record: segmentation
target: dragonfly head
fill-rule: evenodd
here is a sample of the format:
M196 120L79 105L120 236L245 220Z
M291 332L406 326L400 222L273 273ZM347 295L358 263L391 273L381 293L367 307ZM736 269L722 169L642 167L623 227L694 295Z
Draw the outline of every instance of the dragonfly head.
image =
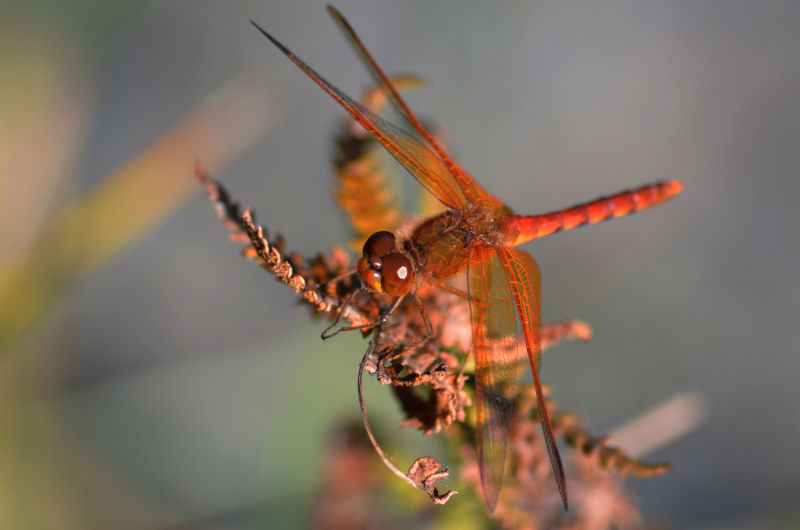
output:
M384 292L393 296L402 296L409 292L415 276L411 261L403 254L395 249L396 238L391 232L379 231L370 236L364 244L362 257L358 260L357 267L358 275L364 287L371 292Z

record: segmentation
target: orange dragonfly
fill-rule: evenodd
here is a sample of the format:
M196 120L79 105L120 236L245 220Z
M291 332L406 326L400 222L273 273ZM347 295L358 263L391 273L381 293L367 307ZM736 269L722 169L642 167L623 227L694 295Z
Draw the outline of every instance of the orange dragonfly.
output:
M385 293L396 298L388 311L371 328L387 321L403 299L409 294L419 302L415 292L422 283L429 283L450 291L458 291L444 282L466 268L468 292L460 294L469 300L475 365L475 382L478 461L484 501L490 513L495 510L502 484L506 455L506 444L517 378L518 361L527 353L534 382L543 437L565 510L568 505L564 473L546 409L539 377L540 355L540 275L537 263L528 253L513 247L552 233L627 215L664 202L684 189L680 181L659 182L550 213L527 216L515 215L508 206L485 190L447 155L414 114L346 20L334 7L328 5L328 10L348 38L374 78L385 91L390 100L418 136L409 133L369 111L326 80L255 22L250 22L370 133L413 177L445 206L446 210L422 221L407 238L399 239L390 232L377 232L368 239L356 269L364 289L372 293Z

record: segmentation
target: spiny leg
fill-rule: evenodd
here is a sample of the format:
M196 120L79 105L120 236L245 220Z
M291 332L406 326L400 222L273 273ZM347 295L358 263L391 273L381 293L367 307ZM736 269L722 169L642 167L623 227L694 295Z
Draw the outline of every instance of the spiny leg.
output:
M465 300L469 301L469 296L467 292L451 285L443 281L434 279L429 281L437 287L451 294L453 294Z
M416 304L425 325L425 336L415 341L398 352L394 352L381 359L380 363L382 367L387 363L404 356L413 351L423 346L432 340L434 335L433 327L425 310L424 305L419 297L414 293L410 293Z
M343 304L339 308L336 317L332 324L327 327L321 334L321 338L325 340L334 336L339 333L343 329L340 329L332 333L329 333L330 330L338 325L341 319L345 309L350 303L354 297L361 289L361 286L352 292L346 299Z
M390 317L399 306L405 296L404 295L397 298L386 312L376 321L356 326L350 326L342 327L331 333L327 332L338 323L339 317L337 317L337 320L322 333L323 340L328 339L343 331L351 331L356 330L363 331L367 331L383 324L388 321ZM348 303L353 296L352 294L348 299ZM343 305L340 315L344 307Z
M328 285L334 284L345 278L355 275L357 272L356 268L352 268L345 272L321 284L317 284L316 287L321 290L325 290Z

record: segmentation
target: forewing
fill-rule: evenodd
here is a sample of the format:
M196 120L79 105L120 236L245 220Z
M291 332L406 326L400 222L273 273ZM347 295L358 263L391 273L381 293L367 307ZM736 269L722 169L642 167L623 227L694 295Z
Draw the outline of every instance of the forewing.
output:
M436 154L445 164L467 201L474 203L479 203L493 213L510 214L511 212L501 201L487 192L468 174L454 162L423 125L407 104L404 99L345 18L334 6L328 5L328 10L346 36L369 73L379 86L383 88L389 100L398 112L404 117L407 122L427 143Z
M568 505L564 473L559 453L553 435L549 417L545 404L538 372L540 352L540 335L541 321L540 298L540 275L538 266L534 258L524 251L517 249L501 247L497 249L499 258L508 280L524 337L533 377L537 398L540 422L546 447L565 509Z
M321 76L292 52L252 20L253 25L275 45L297 66L338 103L358 122L413 176L442 203L451 208L461 208L470 202L456 175L462 173L454 173L445 161L409 133L381 118L352 99Z
M521 341L517 340L518 332L511 287L495 248L480 244L471 246L468 265L469 291L474 355L475 361L476 422L478 461L484 500L489 511L494 512L502 484L506 454L506 445L519 363L523 354Z

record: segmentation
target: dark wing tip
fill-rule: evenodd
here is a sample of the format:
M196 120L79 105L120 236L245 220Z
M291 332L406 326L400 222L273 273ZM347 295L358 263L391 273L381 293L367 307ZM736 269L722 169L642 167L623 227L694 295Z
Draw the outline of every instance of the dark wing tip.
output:
M260 32L285 54L290 56L292 55L290 51L274 37L270 34L257 23L251 19L248 21Z
M481 496L485 506L489 514L494 514L497 508L502 483L498 484L490 478L483 459L481 455L483 448L479 446L478 450L479 454L479 465L480 487ZM482 446L482 439L477 442Z
M499 490L493 494L488 493L485 487L483 487L483 497L484 503L488 513L493 516L496 510L499 498Z

